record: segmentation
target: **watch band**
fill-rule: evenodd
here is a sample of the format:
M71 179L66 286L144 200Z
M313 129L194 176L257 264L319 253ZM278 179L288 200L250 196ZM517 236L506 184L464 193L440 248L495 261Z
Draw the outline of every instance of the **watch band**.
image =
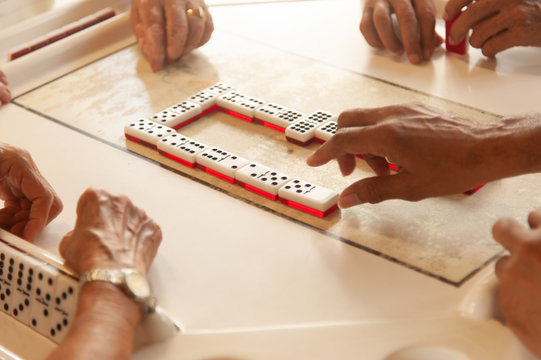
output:
M142 305L145 314L151 312L153 312L156 306L156 298L151 294L150 287L145 276L133 269L93 269L82 274L80 278L80 286L82 287L85 283L95 281L101 281L110 283L116 286L120 289L130 298Z

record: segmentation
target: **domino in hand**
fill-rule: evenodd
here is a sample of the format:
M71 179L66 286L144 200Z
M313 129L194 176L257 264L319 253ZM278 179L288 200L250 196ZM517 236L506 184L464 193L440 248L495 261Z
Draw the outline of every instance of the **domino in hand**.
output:
M159 141L157 145L158 152L162 155L189 167L194 168L196 161L196 155L208 148L207 146L183 135L178 133L173 133Z
M192 102L188 101L183 101L168 108L158 113L154 114L151 118L154 122L167 126L176 130L198 119L202 116L202 110L201 106Z
M156 150L158 141L166 136L175 132L172 128L158 124L152 121L145 119L141 119L137 121L126 125L124 129L126 138L130 140L141 144Z
M276 200L277 198L279 188L289 181L290 177L284 174L257 163L251 163L235 172L235 179L237 183L247 189L258 194L266 197L272 200Z
M297 179L293 179L284 186L279 189L279 197L280 201L292 207L320 217L324 217L333 212L337 209L338 194L335 192L317 185L314 185L303 180Z
M248 160L216 147L212 147L203 151L196 155L196 165L208 173L218 177L231 183L235 183L235 172L239 169L248 164Z
M449 41L450 30L453 24L458 18L461 14L460 12L455 18L445 22L446 30L446 39L445 37L446 50L452 52L462 55L465 55L467 51L467 35L460 43L453 45L450 44Z

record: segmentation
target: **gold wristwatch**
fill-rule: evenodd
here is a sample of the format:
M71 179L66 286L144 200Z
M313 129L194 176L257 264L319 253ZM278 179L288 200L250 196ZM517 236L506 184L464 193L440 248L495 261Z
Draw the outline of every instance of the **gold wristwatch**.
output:
M130 298L140 304L143 308L145 314L154 311L156 306L156 299L152 294L150 286L145 276L136 270L124 268L126 269L93 269L82 274L80 278L80 286L82 287L85 283L93 281L101 281L110 283L116 286L120 289Z

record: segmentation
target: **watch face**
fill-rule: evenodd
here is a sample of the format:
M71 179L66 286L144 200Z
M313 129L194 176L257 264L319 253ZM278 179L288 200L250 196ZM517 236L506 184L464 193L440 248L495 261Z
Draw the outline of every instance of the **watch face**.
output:
M133 294L135 298L145 298L150 297L151 293L149 285L145 277L141 273L133 272L126 275L125 279L126 285Z

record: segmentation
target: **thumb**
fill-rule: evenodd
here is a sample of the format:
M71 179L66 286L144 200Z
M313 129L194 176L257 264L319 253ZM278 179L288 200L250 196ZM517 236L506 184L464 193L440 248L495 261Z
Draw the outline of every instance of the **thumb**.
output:
M410 174L400 173L395 175L388 175L371 177L363 179L354 183L344 190L340 196L338 204L342 209L365 203L370 203L374 204L391 199L400 199L413 200L416 196L412 192L413 188L411 185L411 178Z

